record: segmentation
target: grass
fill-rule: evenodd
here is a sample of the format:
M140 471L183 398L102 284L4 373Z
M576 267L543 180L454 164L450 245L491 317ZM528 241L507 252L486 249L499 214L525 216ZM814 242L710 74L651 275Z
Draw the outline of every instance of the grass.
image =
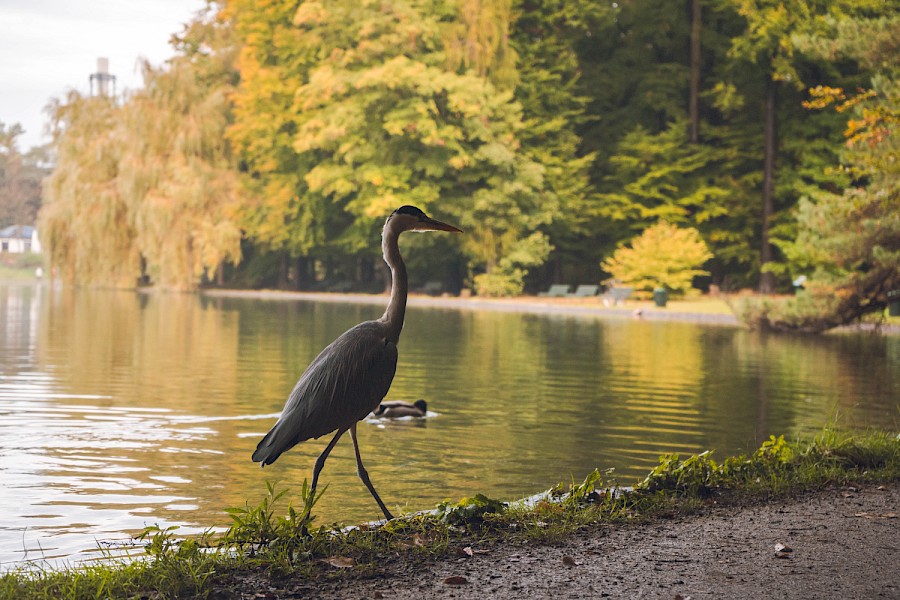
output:
M6 252L0 252L0 280L32 281L36 281L36 269L43 266L43 256L40 254L24 253L26 254L17 254Z
M429 513L408 515L378 527L314 526L314 520L306 517L306 503L315 504L303 487L301 510L282 505L286 491L269 482L261 503L227 510L233 525L222 535L205 534L193 539L176 539L176 529L147 528L144 533L146 560L111 559L102 564L56 571L38 568L8 572L0 576L0 598L32 599L145 598L207 598L213 589L285 576L309 578L340 576L340 572L374 573L376 563L447 556L459 548L475 549L491 544L518 541L544 542L559 539L580 529L598 524L650 519L655 516L691 512L713 499L718 502L756 500L813 490L833 484L900 480L900 436L876 432L855 436L829 430L808 441L789 442L773 436L750 456L729 457L720 463L708 452L686 457L661 456L659 465L627 491L593 471L584 481L558 485L534 499L508 503L478 495L455 502L445 502Z

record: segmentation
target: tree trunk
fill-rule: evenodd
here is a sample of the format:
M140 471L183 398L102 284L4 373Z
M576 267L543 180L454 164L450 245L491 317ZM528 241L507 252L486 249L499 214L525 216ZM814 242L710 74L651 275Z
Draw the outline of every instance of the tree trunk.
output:
M310 279L310 261L308 257L304 256L300 256L295 259L294 264L295 279L294 284L294 289L299 290L307 289L309 287Z
M692 0L691 11L690 56L690 82L689 113L690 121L689 136L690 142L695 144L699 142L700 121L699 112L699 94L701 71L701 43L700 39L701 27L701 0Z
M289 282L288 273L289 269L288 256L287 252L281 252L280 259L277 289L288 289Z
M769 76L766 83L765 111L764 170L762 209L762 223L760 241L760 268L764 269L767 264L772 261L773 256L772 247L770 243L770 230L774 207L775 162L777 149L776 114L776 103L777 83ZM760 293L774 293L774 276L771 272L761 271L758 288Z

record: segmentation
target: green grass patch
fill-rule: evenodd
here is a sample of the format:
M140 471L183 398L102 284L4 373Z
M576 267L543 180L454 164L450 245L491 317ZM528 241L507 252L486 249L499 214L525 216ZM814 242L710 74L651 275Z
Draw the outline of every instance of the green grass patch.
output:
M900 435L875 432L859 436L827 431L810 441L789 442L774 435L750 456L729 457L718 463L710 452L684 457L670 455L661 457L659 465L633 486L625 489L595 470L580 482L562 483L531 499L507 502L478 495L456 502L446 501L430 512L404 516L380 526L315 526L308 512L316 502L303 486L300 511L285 501L286 490L270 482L260 503L227 510L233 525L221 535L208 533L191 539L177 539L175 528L150 527L142 534L146 555L143 560L110 559L94 565L56 570L36 568L11 571L0 576L0 598L33 599L156 598L205 598L217 587L233 587L241 582L283 577L334 577L347 572L367 574L389 560L413 560L450 555L454 552L477 552L479 547L512 541L547 542L599 523L615 523L695 511L713 498L717 503L756 501L850 482L858 483L900 480Z

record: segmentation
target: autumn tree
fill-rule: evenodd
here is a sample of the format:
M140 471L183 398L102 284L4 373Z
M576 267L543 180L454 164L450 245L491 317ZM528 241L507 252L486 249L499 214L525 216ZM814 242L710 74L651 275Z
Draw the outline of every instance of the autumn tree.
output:
M228 92L230 83L228 46L212 12L199 16L175 42L181 53L160 69L145 67L145 88L132 94L120 105L115 97L84 97L74 92L51 106L55 125L54 144L59 160L47 184L47 202L41 212L39 227L52 262L66 280L79 284L133 287L142 276L167 289L194 289L226 261L236 262L240 256L240 233L235 214L238 197L237 177L223 136L228 117Z
M242 83L236 98L236 122L230 133L243 152L250 186L268 192L249 217L258 242L301 255L325 244L345 252L377 252L371 241L387 213L403 204L413 204L438 215L449 215L468 232L463 243L473 269L513 280L520 291L523 271L544 259L549 246L538 229L552 212L553 197L544 186L544 168L520 151L521 108L512 98L474 70L451 70L444 46L449 34L443 23L454 7L440 2L361 3L345 2L304 2L290 15L280 6L253 7L237 2L230 5L240 32L248 42L241 56ZM274 124L258 125L269 110L277 114ZM278 127L261 143L262 128Z
M0 227L12 225L29 225L35 223L38 210L41 204L41 182L48 172L48 160L46 148L40 147L31 149L23 153L18 146L18 138L25 132L18 123L8 126L0 121Z
M121 111L113 99L105 97L84 97L73 91L63 100L54 100L50 107L54 125L53 142L58 161L47 181L44 201L38 223L41 239L51 265L65 281L85 285L101 285L123 287L134 286L141 272L140 252L135 240L135 225L126 199L117 185L122 147L115 134L120 129Z
M657 288L664 288L676 293L683 293L690 289L694 277L708 274L708 272L699 268L713 256L700 236L698 230L691 228L680 228L664 221L650 227L631 241L630 246L620 246L613 255L604 261L602 267L618 282L634 288L639 291L651 291Z

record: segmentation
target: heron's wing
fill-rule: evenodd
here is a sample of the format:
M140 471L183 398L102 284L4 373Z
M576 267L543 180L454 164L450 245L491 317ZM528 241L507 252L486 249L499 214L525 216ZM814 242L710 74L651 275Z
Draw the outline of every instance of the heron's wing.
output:
M279 420L258 446L252 460L269 465L282 453L303 440L319 437L335 430L348 428L376 408L389 390L397 365L397 349L395 344L386 340L378 322L365 322L347 331L321 352L305 371L290 395Z

